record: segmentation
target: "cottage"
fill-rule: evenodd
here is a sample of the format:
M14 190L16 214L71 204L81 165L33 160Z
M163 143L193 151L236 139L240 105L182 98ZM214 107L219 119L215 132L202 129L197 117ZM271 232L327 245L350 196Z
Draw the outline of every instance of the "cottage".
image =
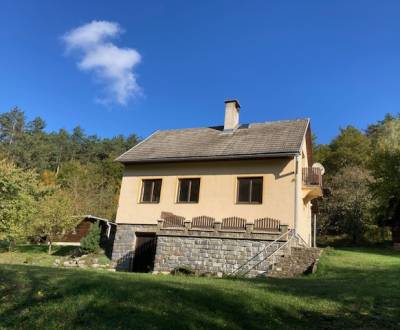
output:
M120 269L126 270L166 272L178 267L190 267L201 272L220 273L234 273L244 269L246 273L251 270L266 271L271 267L271 257L293 242L311 247L312 238L311 211L311 201L322 195L321 169L313 165L310 119L244 124L239 123L240 106L238 100L227 100L225 104L225 118L223 126L200 128L157 131L116 159L125 165L116 220L118 227L113 250L113 259Z

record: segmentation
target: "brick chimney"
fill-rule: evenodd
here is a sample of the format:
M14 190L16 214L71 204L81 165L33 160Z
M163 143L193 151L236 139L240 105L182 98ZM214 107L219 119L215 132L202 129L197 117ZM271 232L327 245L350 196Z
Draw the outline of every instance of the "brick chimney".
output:
M224 127L224 131L227 131L236 129L239 125L239 115L240 105L238 101L236 100L226 100L225 103L225 114Z

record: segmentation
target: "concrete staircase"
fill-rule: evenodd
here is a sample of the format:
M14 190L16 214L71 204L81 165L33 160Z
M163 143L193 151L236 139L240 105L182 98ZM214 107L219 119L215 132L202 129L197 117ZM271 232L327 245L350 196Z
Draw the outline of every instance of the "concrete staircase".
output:
M293 277L310 272L314 272L316 269L321 250L317 248L306 247L302 239L295 234L290 230L288 233L267 244L255 255L237 268L229 275L237 277L281 277L285 278L289 277Z

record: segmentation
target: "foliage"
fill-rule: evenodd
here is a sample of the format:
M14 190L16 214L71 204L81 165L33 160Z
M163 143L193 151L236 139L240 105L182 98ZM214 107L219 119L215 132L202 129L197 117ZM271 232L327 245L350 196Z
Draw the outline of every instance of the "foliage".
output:
M400 241L400 154L399 150L400 138L399 119L388 114L383 120L369 126L365 133L351 126L341 130L339 135L328 145L316 145L314 158L323 164L327 170L324 179L325 196L321 203L319 228L321 234L350 235L355 242L367 237L377 237L378 225L382 228L380 237L384 238L385 234L383 227L388 225L392 226L393 241Z
M89 231L87 235L81 239L80 245L82 250L85 252L90 253L95 253L99 251L100 247L100 237L101 231L100 227L97 222L96 222L91 225L91 226Z
M91 214L110 219L114 218L116 209L120 184L120 179L122 175L121 165L110 160L104 160L101 164L97 163L84 165L77 161L71 161L64 163L62 168L58 174L57 181L63 189L69 192L72 198L74 214L78 215Z
M343 168L354 166L362 167L366 165L371 150L369 138L355 127L349 126L340 130L339 135L327 146L321 146L317 147L316 159L320 162L322 162L326 168L327 172L332 173L336 172Z
M35 218L32 224L32 231L35 236L41 237L45 237L49 246L49 254L51 253L52 243L66 233L71 231L77 224L78 219L73 216L73 211L71 199L68 193L56 187L54 187L52 192L48 194L38 202L37 210Z
M373 199L369 189L369 183L373 180L368 171L360 167L345 167L335 174L327 184L331 192L329 196L322 200L320 207L322 214L320 221L320 227L326 226L323 231L338 233L346 233L352 237L353 243L359 243L368 227L373 225L374 220L371 214L372 203Z
M30 266L0 265L0 297L5 297L0 305L0 328L41 329L75 328L82 329L134 328L141 329L272 329L398 329L400 325L400 314L397 309L400 304L400 253L385 249L353 249L335 250L321 256L317 273L293 279L267 279L239 280L207 278L203 277L116 273L96 270L77 270Z
M44 120L39 117L35 118L31 121L27 120L23 111L15 107L11 111L0 114L0 157L6 157L14 162L18 168L27 169L37 173L45 186L59 185L65 191L72 196L72 203L75 215L81 215L91 213L103 217L113 219L115 215L122 171L122 165L113 161L115 158L138 142L138 137L134 134L126 138L120 135L115 137L102 139L94 135L86 135L81 127L75 127L71 134L62 128L57 132L45 132L46 124Z
M375 128L372 136L374 140L374 150L371 161L370 167L375 178L375 182L371 186L373 192L377 202L376 214L381 224L389 224L392 228L392 234L394 242L400 243L400 119L386 119L381 126Z
M7 239L11 246L17 240L26 238L30 233L30 225L33 221L36 209L36 202L44 192L40 186L37 174L30 170L23 170L18 168L12 163L5 160L0 160L0 239Z

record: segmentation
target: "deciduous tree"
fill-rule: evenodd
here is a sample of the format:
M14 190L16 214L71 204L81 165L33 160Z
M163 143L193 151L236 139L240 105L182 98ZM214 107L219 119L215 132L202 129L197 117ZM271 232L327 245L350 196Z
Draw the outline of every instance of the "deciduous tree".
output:
M4 239L8 240L10 248L19 239L27 238L31 232L31 226L36 210L37 201L43 193L37 175L34 171L21 169L4 159L0 161L0 236Z
M56 187L54 187L52 192L48 194L38 202L36 215L33 224L33 231L37 237L46 237L47 242L49 247L48 252L50 254L52 249L52 245L55 240L74 229L80 218L74 217L71 199L68 193Z
M396 118L392 118L383 122L380 126L376 127L373 134L374 144L374 150L370 165L375 181L371 186L372 191L378 204L377 215L384 223L391 226L393 242L397 245L400 245L400 119Z

